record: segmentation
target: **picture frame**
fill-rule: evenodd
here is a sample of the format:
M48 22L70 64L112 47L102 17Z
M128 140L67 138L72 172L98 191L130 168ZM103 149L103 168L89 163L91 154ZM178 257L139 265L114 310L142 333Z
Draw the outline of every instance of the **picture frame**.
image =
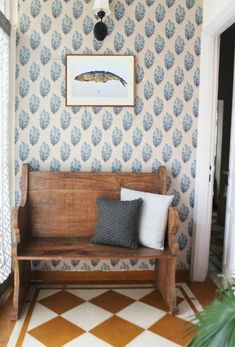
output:
M135 79L134 66L134 56L130 55L90 55L68 54L66 57L66 106L134 106L134 83Z

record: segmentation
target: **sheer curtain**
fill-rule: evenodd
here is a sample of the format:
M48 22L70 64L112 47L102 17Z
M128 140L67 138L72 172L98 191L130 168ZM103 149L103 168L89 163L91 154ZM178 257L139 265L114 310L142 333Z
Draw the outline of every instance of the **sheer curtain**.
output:
M9 153L9 43L9 23L4 15L0 11L0 284L4 282L11 272L11 231L10 208L10 187L9 176L10 172L9 168L10 164Z

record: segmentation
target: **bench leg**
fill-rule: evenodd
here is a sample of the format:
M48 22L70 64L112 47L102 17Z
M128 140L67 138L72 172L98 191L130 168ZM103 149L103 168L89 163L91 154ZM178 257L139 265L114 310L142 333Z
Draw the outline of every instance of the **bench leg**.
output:
M17 260L16 258L14 266L14 286L13 305L13 309L11 315L11 319L14 320L18 320L20 313L22 307L25 301L30 284L31 265L30 261L24 260Z
M156 260L155 265L155 283L159 290L164 300L168 306L172 314L177 314L176 293L175 283L176 263L176 257L172 257L174 258L164 259L160 259Z

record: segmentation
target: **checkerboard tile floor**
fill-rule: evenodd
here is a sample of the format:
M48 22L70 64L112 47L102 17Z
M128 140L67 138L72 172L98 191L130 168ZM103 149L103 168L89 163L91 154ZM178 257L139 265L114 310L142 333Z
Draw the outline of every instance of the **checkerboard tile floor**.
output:
M12 338L9 340L8 347L18 346L29 347L45 346L52 347L105 347L116 346L141 347L145 346L152 347L168 347L185 346L192 336L184 334L186 330L192 326L191 319L193 314L202 308L186 284L183 283L177 286L177 301L179 313L176 317L169 313L157 289L144 287L140 288L74 288L36 289L28 310L23 318L17 322Z

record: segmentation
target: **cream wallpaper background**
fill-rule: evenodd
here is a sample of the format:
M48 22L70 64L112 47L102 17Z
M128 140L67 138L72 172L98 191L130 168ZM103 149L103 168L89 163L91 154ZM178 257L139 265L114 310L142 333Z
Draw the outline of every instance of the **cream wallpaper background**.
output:
M31 170L92 171L129 171L142 172L157 171L160 165L166 165L168 172L168 193L174 193L173 205L178 209L180 217L180 225L177 235L180 250L178 268L186 268L190 267L193 223L194 189L197 137L198 95L200 73L199 69L200 57L200 35L202 27L202 0L147 0L143 1L133 0L110 1L111 15L105 19L108 29L108 37L101 43L95 40L93 34L93 27L96 21L92 13L93 0L19 0L19 20L17 34L16 95L15 161L16 191L16 203L19 203L21 186L21 166L23 162L30 162ZM136 97L134 107L65 107L65 57L67 53L90 54L126 54L135 56ZM94 270L150 269L154 267L152 261L144 262L137 259L121 261L115 259L110 262L97 261L93 262L33 262L34 269L69 270Z

